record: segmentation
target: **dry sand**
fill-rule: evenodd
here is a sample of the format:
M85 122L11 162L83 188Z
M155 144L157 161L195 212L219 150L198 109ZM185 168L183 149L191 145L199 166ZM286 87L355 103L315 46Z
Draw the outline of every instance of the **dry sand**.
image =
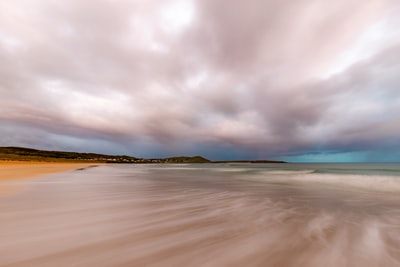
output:
M9 182L19 180L32 178L47 174L72 170L89 167L94 164L86 163L78 163L40 162L36 162L0 161L0 196L3 195L12 193L16 191L18 187L13 183Z

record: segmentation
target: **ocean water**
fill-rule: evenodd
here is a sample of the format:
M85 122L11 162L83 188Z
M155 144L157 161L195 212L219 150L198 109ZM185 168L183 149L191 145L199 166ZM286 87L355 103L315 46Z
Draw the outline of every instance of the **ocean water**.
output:
M78 266L118 267L127 266L246 266L307 267L400 266L400 164L353 164L204 164L170 165L109 165L46 176L16 184L20 189L15 195L0 197L0 266L17 267Z

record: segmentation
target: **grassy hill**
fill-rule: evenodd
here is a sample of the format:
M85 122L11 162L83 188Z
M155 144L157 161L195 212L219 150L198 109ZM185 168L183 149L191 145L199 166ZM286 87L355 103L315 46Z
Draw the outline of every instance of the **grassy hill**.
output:
M63 161L80 162L85 162L89 161L98 162L115 162L119 163L126 162L133 162L139 159L138 158L122 155L108 155L93 153L80 153L76 152L54 151L38 150L29 148L15 147L0 147L0 160L19 161L51 161L51 162L55 161L59 162Z
M166 162L171 163L210 163L210 160L209 160L205 158L200 156L189 157L183 156L179 156L181 157L172 157L164 159Z
M209 160L199 156L193 157L174 157L162 159L147 159L139 158L123 155L109 155L93 153L80 153L76 152L54 151L40 150L28 148L16 147L0 147L0 160L15 161L32 161L55 162L85 162L89 161L93 162L114 163L205 163L210 162Z
M203 157L199 156L190 157L184 156L164 158L154 159L146 159L123 155L109 155L93 153L80 153L76 152L54 151L41 150L19 147L0 147L0 160L13 161L32 161L55 162L89 162L108 163L284 163L283 161L263 160L247 160L225 161L211 161Z

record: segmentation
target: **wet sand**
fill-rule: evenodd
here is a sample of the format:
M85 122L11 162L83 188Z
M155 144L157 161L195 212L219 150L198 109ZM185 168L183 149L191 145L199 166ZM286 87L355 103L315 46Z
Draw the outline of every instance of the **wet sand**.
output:
M154 169L149 166L102 166L85 170L57 174L46 179L28 180L29 189L22 194L17 194L0 199L0 267L63 267L71 266L124 267L145 266L162 267L197 266L220 267L259 267L339 267L395 267L400 265L400 198L398 194L389 194L359 190L345 190L327 185L316 185L289 183L261 183L233 179L228 175L203 171L171 170L165 167Z
M64 163L42 162L35 162L13 161L0 161L0 195L9 194L18 190L18 185L22 185L15 181L20 181L25 179L29 179L43 175L60 172L72 170L89 167L94 164L82 163Z

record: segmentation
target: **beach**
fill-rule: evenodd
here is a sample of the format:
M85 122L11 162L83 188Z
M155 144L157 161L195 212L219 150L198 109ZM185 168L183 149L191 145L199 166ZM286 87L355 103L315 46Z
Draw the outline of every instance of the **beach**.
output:
M19 187L16 185L23 185L17 181L19 181L45 175L48 174L73 170L82 168L86 168L94 164L85 163L55 162L45 162L23 161L0 161L0 195L8 194L14 192Z
M361 166L328 165L324 167L313 165L262 165L243 164L239 165L183 164L110 165L52 174L24 181L25 191L0 197L0 267L27 267L78 266L118 267L149 266L157 267L196 266L305 267L336 266L395 267L400 265L400 195L398 189L400 173L397 165ZM392 187L385 186L390 182Z

